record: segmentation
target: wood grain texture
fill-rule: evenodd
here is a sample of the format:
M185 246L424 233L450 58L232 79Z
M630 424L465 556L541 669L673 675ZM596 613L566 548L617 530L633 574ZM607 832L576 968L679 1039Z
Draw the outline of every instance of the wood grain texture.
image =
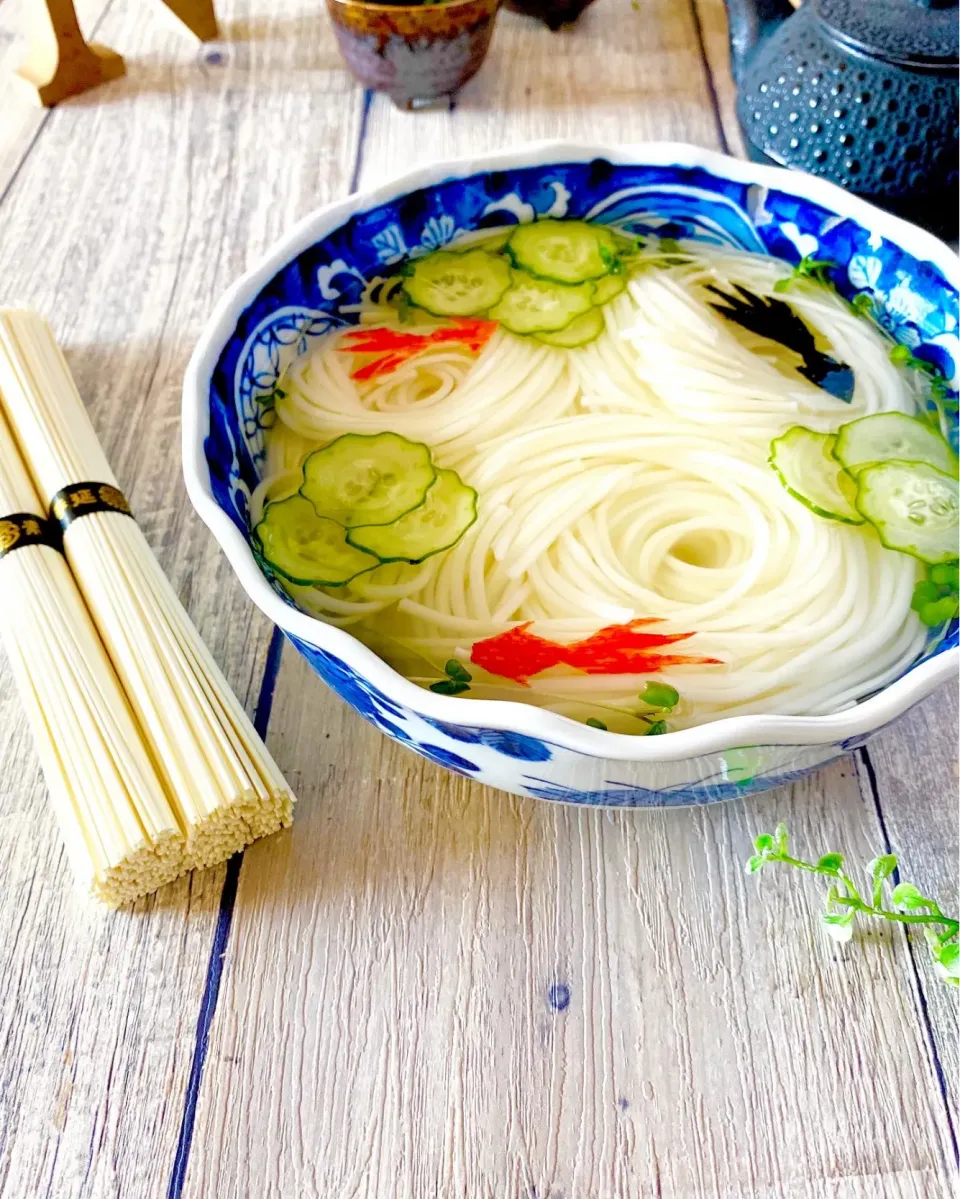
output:
M741 157L745 156L744 143L735 111L736 89L731 72L729 45L729 34L726 9L722 0L691 0L697 21L702 48L709 71L722 145L727 152Z
M956 685L946 686L908 714L902 722L870 743L859 767L865 791L877 790L877 804L892 848L899 856L901 878L915 883L924 893L935 898L943 910L955 916L960 906L958 891L958 779L960 772L958 761L958 697ZM923 940L916 937L913 952L923 998L922 1020L928 1021L935 1051L940 1060L955 1138L960 1127L960 995L936 980Z
M636 1196L948 1196L944 1159L948 1135L909 985L910 965L903 938L880 933L840 950L816 930L817 884L787 873L750 880L741 869L755 834L786 818L800 847L816 848L826 830L852 853L868 857L882 848L874 808L862 798L850 761L787 791L696 811L603 813L508 797L439 770L383 738L319 685L301 659L287 651L274 709L272 747L301 797L295 829L246 852L218 1013L206 1066L186 1196L253 1195L370 1199L531 1199L632 1199Z
M635 11L626 0L593 4L573 27L551 34L541 22L501 10L487 62L457 97L456 111L399 112L385 96L374 97L363 154L361 186L370 186L427 161L505 149L523 142L551 138L630 142L649 140L683 140L712 147L718 145L709 82L700 58L697 25L687 0L643 0Z
M31 97L29 89L14 74L22 64L27 52L27 31L34 0L3 0L0 4L0 198L43 125L48 114ZM112 0L76 0L76 10L82 29L89 41Z
M186 499L180 472L179 425L180 385L188 356L218 294L304 210L347 191L358 137L359 98L334 66L332 52L291 60L288 36L314 31L318 17L295 5L277 5L254 41L200 52L191 37L139 0L113 5L98 34L128 56L129 76L98 95L65 104L51 114L0 204L0 302L31 302L52 319L111 460L153 547L241 699L253 708L271 629L249 602ZM4 663L0 662L0 863L4 880L0 988L0 1195L147 1199L165 1195L180 1124L224 869L180 881L131 910L112 915L83 905L72 892L56 830ZM251 23L246 5L223 3L220 12L240 35Z
M507 797L443 772L383 739L322 688L288 649L275 699L271 745L302 799L293 832L248 850L242 869L220 1000L205 1071L185 1195L339 1196L372 1199L630 1199L641 1196L947 1196L953 1148L906 940L881 930L840 951L816 929L819 888L805 878L771 872L759 886L741 871L753 836L786 818L800 846L815 853L825 838L867 861L885 845L873 797L861 788L851 759L787 791L699 811L602 814ZM470 154L550 135L617 141L672 137L715 147L719 138L692 8L662 1L592 6L575 29L558 35L502 12L489 60L450 112L400 113L379 96L373 100L362 155L361 186L371 186L430 158ZM702 1L698 11L720 29L719 5Z

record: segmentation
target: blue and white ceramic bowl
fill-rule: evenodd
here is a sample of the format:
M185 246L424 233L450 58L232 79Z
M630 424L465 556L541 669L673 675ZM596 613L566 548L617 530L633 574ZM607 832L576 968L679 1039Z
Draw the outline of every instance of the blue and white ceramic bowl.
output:
M469 161L440 163L321 210L299 223L258 265L229 289L208 324L188 368L184 396L184 467L190 498L222 546L252 600L278 625L326 683L377 728L426 757L470 778L522 795L601 806L660 806L717 801L791 782L863 743L958 672L957 622L944 641L894 683L842 714L818 717L735 717L653 739L603 732L524 704L442 697L411 684L349 634L298 611L260 572L250 548L248 500L262 466L264 428L271 418L269 399L282 370L328 330L354 321L349 312L369 278L409 255L424 254L473 229L528 221L546 215L615 221L634 230L743 248L795 261L807 254L841 265L845 293L869 292L890 331L917 354L934 359L955 385L960 352L957 303L960 261L937 239L814 177L743 162L702 149L669 143L613 147L550 143Z

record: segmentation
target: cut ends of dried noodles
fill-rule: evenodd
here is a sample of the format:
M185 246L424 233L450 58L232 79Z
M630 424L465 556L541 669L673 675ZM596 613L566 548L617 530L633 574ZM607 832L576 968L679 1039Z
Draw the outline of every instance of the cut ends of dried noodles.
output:
M107 905L117 906L147 894L191 869L215 865L256 839L291 824L294 799L285 780L188 617L135 522L122 512L100 511L72 521L64 536L64 555L42 544L21 548L0 558L0 618L13 672L36 737L41 762L73 869L82 886ZM30 311L0 310L0 406L14 431L0 423L0 514L45 511L47 501L63 488L86 479L116 485L64 359L43 319Z

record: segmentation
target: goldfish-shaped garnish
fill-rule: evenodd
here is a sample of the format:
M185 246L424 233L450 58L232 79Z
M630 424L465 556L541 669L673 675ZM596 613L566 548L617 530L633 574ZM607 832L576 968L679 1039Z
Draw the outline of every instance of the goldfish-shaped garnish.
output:
M450 323L427 334L420 334L383 327L356 328L343 336L339 349L344 352L362 355L378 354L375 359L356 368L351 373L351 378L357 381L366 381L390 373L416 355L433 346L448 343L461 343L472 353L479 353L497 327L497 322L470 318L454 318Z
M719 659L699 656L661 653L660 649L695 636L692 632L664 634L638 631L642 627L661 622L655 619L639 618L626 623L605 626L586 639L566 644L551 641L529 632L532 621L521 624L506 632L474 643L471 650L471 662L490 673L526 685L529 678L555 665L564 664L589 674L635 674L654 673L670 666L700 664L721 664Z

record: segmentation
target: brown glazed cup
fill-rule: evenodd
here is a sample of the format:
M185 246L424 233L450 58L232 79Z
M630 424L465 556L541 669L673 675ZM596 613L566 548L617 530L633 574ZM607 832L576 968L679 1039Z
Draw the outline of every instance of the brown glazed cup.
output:
M352 74L364 87L387 93L399 108L410 109L426 106L453 94L477 72L487 53L500 0L452 0L448 3L411 6L372 3L367 0L326 0L341 53Z

